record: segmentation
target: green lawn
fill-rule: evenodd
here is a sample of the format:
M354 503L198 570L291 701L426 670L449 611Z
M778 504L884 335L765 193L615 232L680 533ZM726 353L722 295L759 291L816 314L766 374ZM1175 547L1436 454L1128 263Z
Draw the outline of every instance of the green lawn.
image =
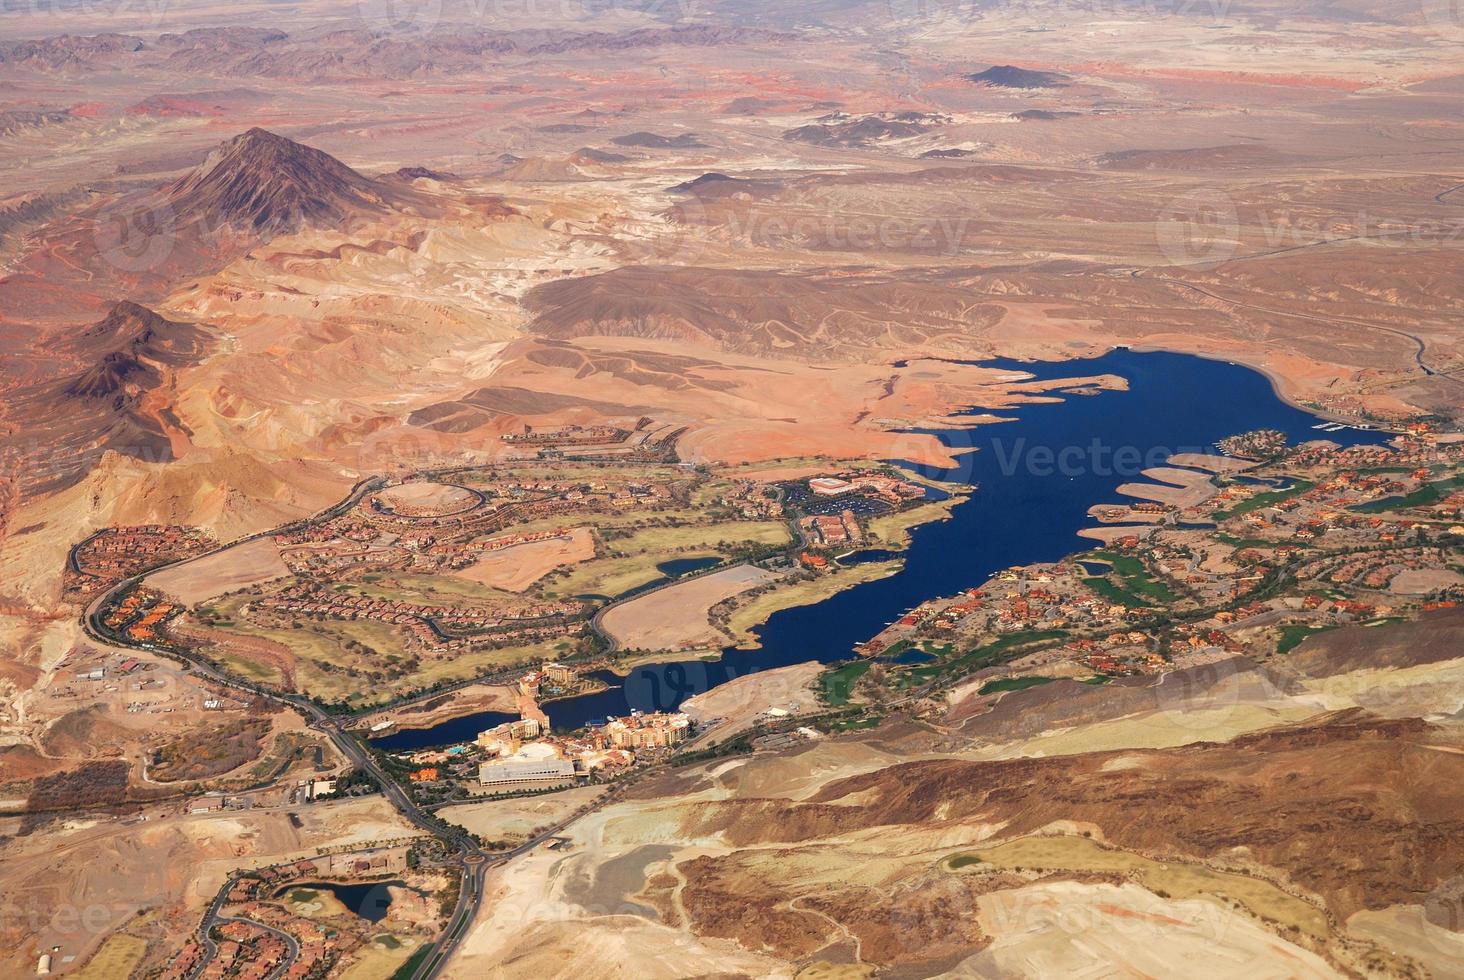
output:
M1120 581L1116 584L1101 576L1088 577L1083 580L1094 592L1117 603L1132 607L1141 607L1158 603L1167 604L1181 601L1184 597L1174 592L1165 582L1149 573L1143 562L1133 556L1100 550L1079 556L1080 560L1107 563Z
M607 550L614 555L663 555L662 560L673 557L682 549L699 549L718 550L749 542L760 544L784 545L791 542L788 526L782 522L770 521L731 521L727 522L696 524L688 526L657 527L638 530L625 537L607 541Z
M1277 654L1284 654L1288 653L1302 643L1307 637L1325 632L1336 627L1328 626L1312 626L1304 624L1289 624L1281 627L1277 644Z
M602 557L583 562L560 573L554 573L544 580L544 594L549 597L586 596L620 597L665 577L657 565L674 560L725 557L740 547L750 545L782 546L792 543L788 525L775 521L724 521L718 522L656 527L611 529L602 526L605 540Z
M1084 583L1097 594L1113 602L1130 607L1145 607L1151 604L1137 595L1116 585L1104 578L1091 577L1082 579Z
M870 669L871 662L867 660L857 660L824 672L820 677L820 690L824 701L831 706L840 706L848 704L857 681Z
M434 949L436 944L428 944L422 946L407 959L391 976L390 980L410 980Z
M921 503L890 513L871 518L866 524L870 538L881 542L888 547L897 549L909 546L911 529L925 523L946 519L953 508L965 500L964 496L952 496L944 500Z

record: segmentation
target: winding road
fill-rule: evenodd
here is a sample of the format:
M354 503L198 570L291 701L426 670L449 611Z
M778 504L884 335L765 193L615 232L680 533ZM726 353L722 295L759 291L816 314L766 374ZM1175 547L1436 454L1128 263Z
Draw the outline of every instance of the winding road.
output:
M205 556L196 556L162 565L122 580L93 599L82 613L81 624L88 639L110 650L129 653L138 649L182 662L194 675L226 688L237 690L300 713L310 728L326 736L350 765L371 775L392 805L412 824L452 847L465 880L449 931L471 920L479 906L487 857L467 831L438 821L419 808L404 790L380 767L371 753L342 728L339 721L303 696L283 694L222 672L215 667L182 651L163 648L151 643L137 643L114 633L103 621L101 613L110 600L162 569L181 566ZM248 536L223 547L228 547L310 523L331 519L355 506L365 495L386 485L386 481L380 476L360 481L346 498L311 518ZM224 920L217 915L227 893L227 882L200 927L200 934L209 952L204 964L218 951L207 935L213 924ZM419 971L418 976L436 975Z
M585 810L574 814L511 850L488 854L466 830L436 819L420 806L383 770L374 757L342 724L356 721L356 716L333 717L303 695L284 694L225 673L212 665L185 652L143 642L135 642L110 630L103 621L102 612L111 600L158 571L188 564L233 546L339 516L360 502L366 495L387 485L385 478L377 476L358 482L347 497L316 515L238 539L207 553L163 564L120 581L94 598L85 608L79 620L87 639L109 651L129 654L139 650L178 661L200 679L262 699L301 714L310 728L326 736L350 765L371 775L384 795L407 821L447 845L463 877L457 903L441 938L411 977L422 980L440 976L481 907L487 871L541 845L576 819L618 797L616 786ZM197 930L207 954L191 975L199 976L218 951L209 934L214 926L231 920L219 914L236 877L230 877L219 891ZM285 938L290 954L287 961L269 980L282 975L300 954L298 944L291 936L252 920L241 919ZM435 691L422 697L439 697L444 691ZM480 683L483 678L473 678L463 684Z
M1189 282L1143 269L1129 269L1131 279L1145 278L1195 292L1222 303L1236 307L1275 316L1296 318L1325 323L1341 323L1405 338L1415 346L1414 360L1424 375L1441 379L1455 385L1464 386L1464 380L1429 364L1425 359L1427 344L1422 337L1401 329L1378 324L1371 321L1340 315L1321 315L1273 309L1231 299ZM1352 242L1394 238L1417 234L1417 228L1411 227L1396 231L1327 238L1228 258L1225 264L1253 261L1276 255ZM1447 208L1453 204L1444 198L1464 190L1464 183L1457 183L1434 195L1432 201Z
M1321 315L1273 309L1232 299L1185 281L1167 276L1155 274L1143 277L1192 291L1233 307L1282 317L1295 318L1325 323L1344 323L1366 329L1386 333L1408 339L1415 347L1414 358L1418 367L1425 375L1440 378L1455 384L1464 385L1464 381L1430 365L1423 359L1427 351L1426 343L1421 337L1403 330L1355 318L1339 315ZM1139 278L1141 269L1132 273L1133 278Z

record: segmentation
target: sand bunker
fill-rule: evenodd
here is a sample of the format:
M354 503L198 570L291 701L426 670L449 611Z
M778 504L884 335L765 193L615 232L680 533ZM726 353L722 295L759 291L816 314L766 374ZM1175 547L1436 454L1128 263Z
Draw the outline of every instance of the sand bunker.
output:
M144 584L173 596L188 606L193 606L228 592L265 582L291 574L281 558L275 542L270 537L260 537L167 569L148 577Z

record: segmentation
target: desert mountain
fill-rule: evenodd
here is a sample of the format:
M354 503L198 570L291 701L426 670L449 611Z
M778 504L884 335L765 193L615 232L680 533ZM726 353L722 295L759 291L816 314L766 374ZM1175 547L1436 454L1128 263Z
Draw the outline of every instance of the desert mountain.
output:
M181 221L199 221L208 227L228 226L272 235L296 231L303 225L334 225L353 212L386 210L392 192L324 152L256 127L217 147L199 166L167 189L168 200Z
M639 131L613 138L611 142L618 146L661 149L689 149L706 148L707 144L703 142L693 133L680 133L669 136L645 131Z
M153 42L125 34L67 35L32 40L0 41L0 63L53 72L149 68L169 73L224 78L276 78L285 80L402 79L452 75L481 69L484 64L524 59L576 56L613 56L628 51L663 48L719 48L780 41L787 35L763 29L708 25L642 28L625 31L541 29L509 30L465 30L457 27L419 34L399 34L362 28L314 31L293 35L273 29L234 25L209 27L159 35Z
M68 109L41 110L25 109L0 110L0 136L11 136L21 133L37 130L69 121L72 117Z
M1060 73L1020 68L1012 65L996 65L983 71L965 76L967 80L984 86L1015 89L1031 89L1063 87L1070 81L1069 77Z
M401 168L391 173L382 175L383 179L395 179L407 181L419 179L428 179L440 181L457 179L455 175L449 172L439 171L419 166L410 166Z
M728 182L735 182L739 179L718 172L708 172L696 178L682 182L668 188L668 191L675 193L689 193L698 191L710 184Z
M852 116L839 111L820 117L815 123L784 131L782 139L827 146L865 146L883 140L908 138L922 135L932 129L951 122L951 117L944 114L911 111Z
M173 459L173 439L186 433L171 410L175 371L204 355L208 338L196 325L171 321L151 310L131 302L119 302L105 318L83 331L65 345L66 353L82 366L74 373L16 393L12 421L36 436L31 445L47 448L44 459L37 458L26 469L28 491L57 489L73 483L108 450L137 458L160 460Z
M528 328L539 336L560 340L591 336L613 336L675 341L735 352L828 358L846 356L856 349L948 343L967 344L999 318L996 309L970 303L961 289L935 282L910 283L876 277L829 277L750 270L630 267L596 275L547 282L526 292L524 304L533 317Z
M629 162L632 158L625 155L601 150L591 147L582 147L568 158L572 164L608 164Z
M81 36L64 34L47 38L0 43L0 64L19 64L53 70L86 67L124 55L136 54L146 48L143 40L135 36L109 33Z
M202 354L205 346L203 334L193 325L168 320L148 308L126 301L117 303L106 317L79 335L75 344L78 353L94 358L94 362L68 387L77 395L92 393L108 396L117 392L117 388L96 389L94 382L117 371L124 375L157 375L157 368L182 366Z

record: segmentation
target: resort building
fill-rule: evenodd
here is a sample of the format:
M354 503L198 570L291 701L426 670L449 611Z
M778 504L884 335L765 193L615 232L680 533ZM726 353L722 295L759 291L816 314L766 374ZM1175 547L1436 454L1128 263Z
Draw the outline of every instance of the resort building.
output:
M479 769L479 784L496 792L549 788L573 784L575 777L575 766L573 762L563 759L553 747L541 744L531 744L522 747L515 755L482 764Z
M690 718L684 713L646 713L634 712L626 718L610 718L604 729L604 734L610 745L616 748L640 749L647 748L667 748L682 743L690 732Z

